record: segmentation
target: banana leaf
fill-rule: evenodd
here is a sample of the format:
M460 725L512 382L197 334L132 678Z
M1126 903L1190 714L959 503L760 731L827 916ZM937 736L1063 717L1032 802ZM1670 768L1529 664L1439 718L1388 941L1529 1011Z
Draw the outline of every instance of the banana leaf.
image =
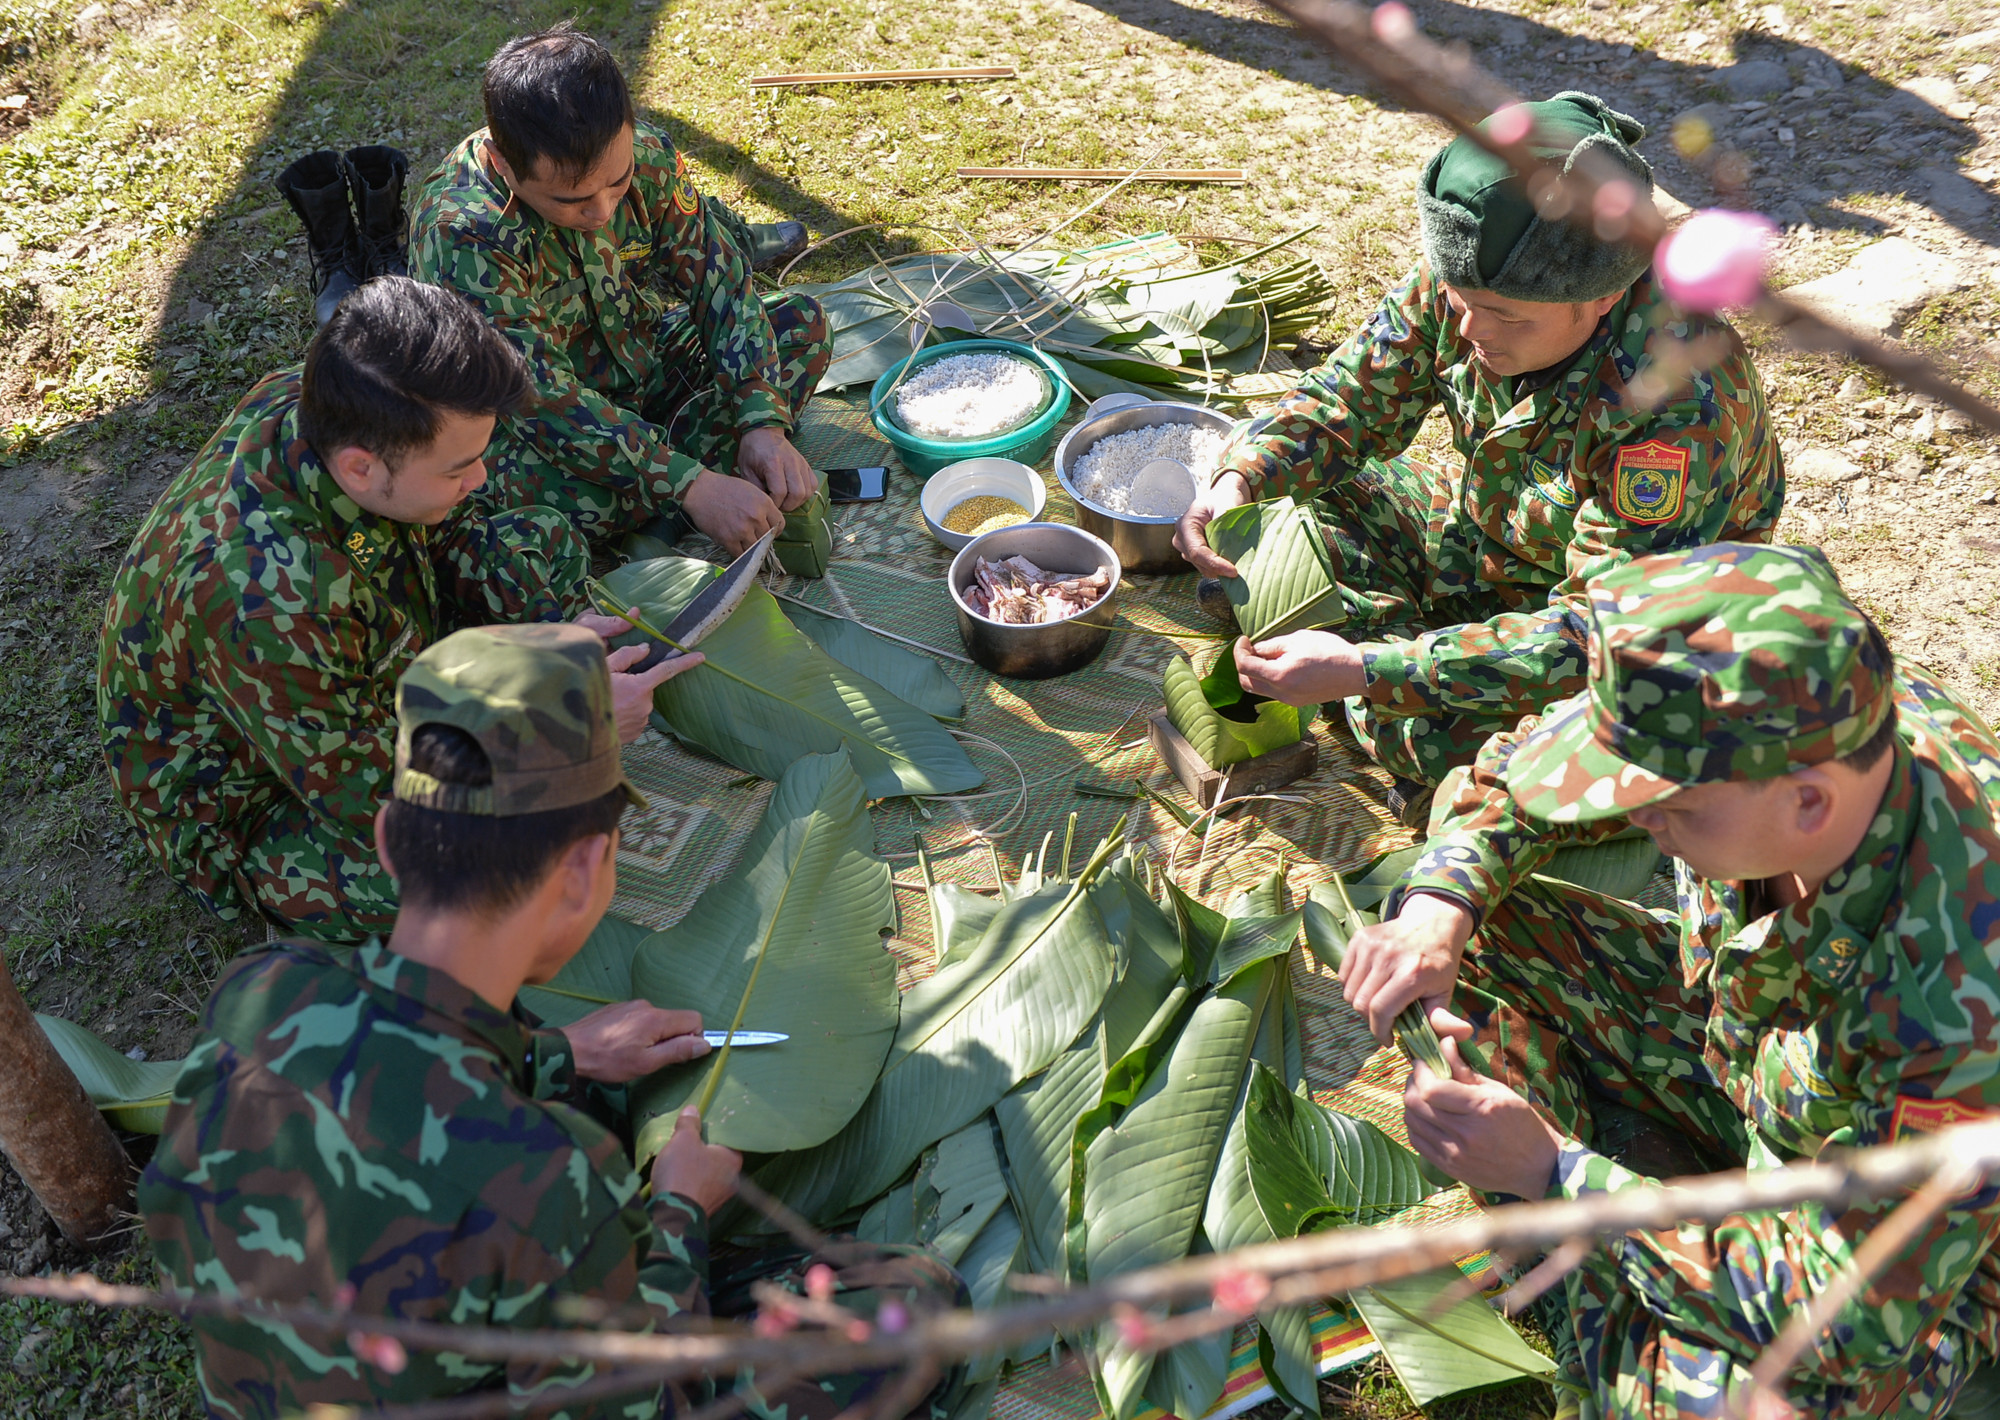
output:
M868 1207L854 1227L854 1236L861 1241L892 1246L913 1245L920 1241L915 1202L915 1184L913 1180L894 1187Z
M574 957L548 982L540 986L524 986L518 995L523 1005L547 1026L560 1029L604 1005L634 999L637 994L632 987L632 959L640 943L653 935L653 929L607 913Z
M55 1049L77 1078L87 1096L112 1124L133 1133L159 1135L171 1100L172 1087L184 1061L178 1060L140 1062L129 1058L84 1027L57 1017L37 1013L35 1017Z
M1126 961L1124 975L1107 996L1098 1020L1044 1072L1019 1084L994 1105L1008 1165L1009 1189L1026 1235L1026 1256L1034 1270L1051 1274L1065 1273L1064 1242L1071 1206L1072 1148L1078 1118L1102 1099L1109 1062L1123 1059L1143 1036L1173 991L1181 953L1171 925L1128 870L1114 866L1092 888L1092 898Z
M965 1280L973 1309L990 1309L1018 1299L1006 1283L1007 1276L1030 1269L1024 1257L1022 1228L1011 1204L1003 1203L956 1264ZM967 1359L968 1379L977 1385L995 1378L1004 1362L1021 1362L1048 1351L1054 1340L1053 1333L1018 1343L1007 1351L976 1354Z
M1254 643L1300 630L1339 625L1347 618L1330 557L1312 507L1283 498L1228 509L1208 526L1210 546L1237 566L1239 575L1222 582L1244 636Z
M1378 915L1355 908L1347 895L1344 880L1337 878L1314 886L1304 907L1303 924L1308 945L1318 961L1337 974L1340 970L1351 934L1376 921ZM1440 1042L1421 1002L1412 1001L1397 1014L1394 1024L1395 1040L1412 1061L1420 1061L1442 1078L1450 1074Z
M955 1266L1008 1198L1005 1176L995 1141L997 1127L989 1115L983 1115L964 1128L940 1140L920 1166L914 1182L914 1206L919 1238Z
M1075 883L1054 882L1006 904L989 924L975 949L905 992L897 1034L868 1099L844 1130L816 1149L774 1160L759 1176L760 1183L809 1219L824 1220L878 1194L906 1172L925 1147L973 1122L1019 1082L1047 1068L1095 1018L1113 979L1113 953L1087 889L1111 847L1107 843Z
M1285 1239L1326 1227L1379 1222L1421 1202L1432 1192L1416 1155L1365 1121L1349 1118L1286 1090L1277 1074L1262 1064L1253 1065L1244 1113L1250 1187L1272 1234Z
M846 749L871 798L916 794L949 794L976 787L984 779L952 735L927 714L828 655L787 619L775 597L754 586L736 611L700 644L708 662L663 684L655 691L655 704L677 738L742 769L776 781L798 757ZM714 565L680 557L621 566L603 581L622 606L635 606L655 629L660 629L718 573ZM617 643L641 639L636 632Z
M1173 1416L1205 1416L1219 1404L1227 1381L1234 1334L1233 1327L1225 1327L1159 1352L1154 1358L1144 1386L1143 1398ZM1197 1301L1176 1305L1168 1311L1170 1316L1208 1309L1206 1303ZM1208 1251L1198 1233L1191 1253Z
M1531 1378L1561 1385L1554 1361L1529 1347L1522 1337L1480 1297L1468 1298L1437 1314L1446 1291L1459 1284L1462 1275L1455 1269L1440 1270L1358 1289L1350 1297L1412 1401L1418 1406Z
M871 1089L897 1029L896 963L881 941L896 919L888 865L874 853L874 833L860 781L844 754L802 757L781 779L733 874L707 887L681 923L640 943L631 963L632 986L659 1005L697 1009L712 1026L727 1027L744 1004L747 985L756 977L742 1019L744 1028L788 1032L784 1043L730 1053L705 1116L710 1141L754 1153L804 1148L825 1141L848 1123ZM699 1090L716 1061L701 1059L660 1072L632 1087L639 1157L655 1153L672 1129L675 1113Z
M965 719L966 707L963 692L931 657L904 648L868 630L857 622L787 601L780 604L786 618L831 657L937 719L955 723Z
M1273 1240L1277 1237L1264 1217L1251 1184L1246 1109L1253 1071L1243 1082L1203 1214L1202 1230L1214 1249L1225 1252ZM1284 1307L1258 1316L1260 1363L1278 1398L1305 1414L1318 1415L1317 1361L1312 1342L1309 1311L1300 1307ZM1273 1037L1268 1029L1262 1033L1255 1054L1263 1065L1272 1065Z
M1087 1144L1083 1195L1084 1251L1088 1276L1092 1282L1185 1256L1193 1243L1264 1011L1271 1005L1281 962L1268 958L1245 969L1194 1008L1171 1050L1121 1117ZM1094 1375L1105 1414L1113 1420L1131 1420L1154 1366L1156 1357L1124 1347L1114 1326L1100 1327Z
M1231 916L1208 908L1169 880L1167 885L1174 908L1183 955L1182 973L1191 981L1223 984L1244 968L1268 958L1287 955L1297 939L1303 912Z
M1664 858L1649 836L1640 836L1560 849L1538 875L1581 887L1608 897L1629 901L1639 898Z
M1185 657L1175 656L1167 665L1162 679L1169 721L1210 768L1219 770L1297 742L1302 737L1300 708L1269 699L1257 704L1255 720L1247 723L1223 716L1208 700L1200 680ZM1233 662L1232 651L1226 647L1222 654Z

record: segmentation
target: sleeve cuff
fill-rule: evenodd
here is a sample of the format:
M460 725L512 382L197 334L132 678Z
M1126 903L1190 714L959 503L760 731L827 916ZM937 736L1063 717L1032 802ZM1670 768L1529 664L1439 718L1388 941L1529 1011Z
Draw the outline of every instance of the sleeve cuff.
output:
M663 439L659 450L655 455L647 471L647 484L655 500L680 499L694 479L705 469L698 460L667 445Z
M1415 658L1411 653L1414 642L1374 641L1361 643L1357 647L1361 657L1364 681L1361 698L1371 705L1394 707L1408 703L1413 709L1429 708L1429 701L1420 697L1421 704L1411 700L1408 691L1416 676Z
M736 430L740 434L759 427L778 427L789 433L793 426L793 421L779 393L763 381L756 381L737 391L734 400Z
M655 1195L648 1201L647 1210L655 1232L653 1253L667 1255L691 1269L696 1275L704 1292L708 1290L710 1282L709 1247L710 1220L704 1208L686 1195L671 1192Z
M559 1029L538 1028L531 1032L528 1059L532 1082L532 1098L541 1101L564 1101L574 1096L580 1084L575 1068L574 1052L567 1038Z

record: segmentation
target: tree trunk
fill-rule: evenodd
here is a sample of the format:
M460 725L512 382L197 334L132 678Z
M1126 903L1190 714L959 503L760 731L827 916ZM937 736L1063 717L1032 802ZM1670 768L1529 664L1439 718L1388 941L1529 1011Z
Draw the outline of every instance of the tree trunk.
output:
M131 1168L123 1149L16 989L4 956L0 954L0 1082L0 1148L70 1242L86 1247L110 1231L133 1200Z

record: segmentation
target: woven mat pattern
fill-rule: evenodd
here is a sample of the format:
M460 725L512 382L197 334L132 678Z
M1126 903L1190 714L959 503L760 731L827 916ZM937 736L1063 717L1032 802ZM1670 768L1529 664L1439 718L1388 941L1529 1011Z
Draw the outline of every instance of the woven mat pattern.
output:
M969 704L960 737L988 780L978 792L949 798L882 800L874 808L877 848L895 868L900 925L889 945L900 961L904 987L929 974L937 955L930 915L913 856L920 833L940 878L990 890L997 870L1012 876L1048 843L1051 869L1060 858L1069 813L1078 814L1073 861L1080 863L1123 813L1130 837L1186 889L1215 904L1284 867L1292 902L1333 873L1356 868L1411 841L1382 803L1389 776L1365 760L1345 733L1319 723L1320 768L1272 799L1244 806L1203 834L1190 834L1148 798L1119 801L1077 794L1076 781L1116 785L1137 778L1192 811L1193 801L1147 746L1146 721L1161 709L1161 671L1174 654L1187 654L1201 671L1227 644L1194 605L1194 575L1129 578L1121 591L1117 623L1103 656L1079 673L1038 683L998 679L965 660L943 580L952 555L929 538L917 508L918 484L870 427L864 401L819 397L809 404L796 442L816 468L888 464L889 495L882 503L837 505L834 559L824 580L778 577L766 583L775 592L935 649ZM729 766L694 756L651 730L624 756L628 773L650 800L648 811L626 817L616 913L662 928L679 920L705 885L730 872L772 789ZM1399 1054L1377 1048L1327 972L1301 952L1294 971L1313 1097L1402 1136L1400 1098L1406 1069ZM1073 1363L1023 1368L1003 1390L995 1412L1003 1420L1080 1420L1097 1412L1089 1381ZM1322 1314L1316 1327L1322 1370L1338 1369L1375 1352L1364 1326L1344 1311ZM1239 1350L1220 1417L1268 1395L1252 1344ZM1047 470L1049 521L1074 522L1068 498ZM1435 1207L1448 1215L1467 1205L1450 1196ZM683 546L688 555L720 556L713 547Z

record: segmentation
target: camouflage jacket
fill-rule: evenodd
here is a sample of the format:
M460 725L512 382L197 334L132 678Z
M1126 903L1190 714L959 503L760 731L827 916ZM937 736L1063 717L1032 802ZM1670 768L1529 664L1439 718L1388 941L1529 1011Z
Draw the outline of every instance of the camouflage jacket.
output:
M138 1195L164 1283L181 1289L332 1306L349 1297L355 1315L536 1329L577 1324L576 1301L649 1307L654 1319L707 1311L707 1219L698 1205L675 1194L647 1199L617 1137L565 1099L576 1084L565 1037L493 1007L447 974L407 960L374 941L351 953L290 941L247 951L232 963L207 1006L201 1036L179 1075L158 1148ZM544 1397L592 1378L590 1363L498 1362L410 1348L407 1367L393 1376L354 1355L344 1339L271 1323L201 1316L193 1321L201 1382L212 1413L238 1420L295 1413L314 1403L374 1408L491 1387ZM553 1410L557 1417L658 1417L658 1391Z
M528 360L534 393L526 407L501 423L495 441L524 445L555 466L603 459L651 488L658 499L677 496L702 466L669 446L665 424L650 422L637 408L654 381L660 325L671 301L686 302L708 356L709 374L735 412L738 432L769 425L790 429L790 417L779 387L779 355L770 322L753 288L749 260L692 185L684 160L664 134L642 121L635 130L632 185L610 222L589 233L555 227L518 200L483 158L484 129L449 153L415 200L410 249L411 276L462 292L517 344Z
M1226 449L1219 470L1243 473L1257 497L1299 496L1409 448L1433 408L1443 411L1463 467L1451 503L1433 510L1425 551L1439 599L1479 585L1515 610L1417 638L1362 642L1367 701L1399 715L1432 712L1528 713L1584 688L1588 578L1638 556L1722 541L1769 542L1783 502L1783 465L1757 373L1739 339L1726 324L1689 318L1668 303L1647 274L1613 306L1582 351L1561 370L1507 378L1488 374L1460 335L1442 287L1421 263L1353 337L1271 413L1252 422ZM1670 342L1707 336L1726 342L1724 358L1655 410L1635 396L1633 382Z
M427 644L464 624L563 618L565 599L517 558L503 560L486 520L465 515L438 529L398 524L363 511L338 486L297 432L299 369L260 381L150 510L113 580L99 651L98 703L107 763L122 804L167 872L226 918L250 908L230 878L273 808L288 797L306 802L317 816L372 840L372 817L388 790L395 736L394 687L403 669Z
M1855 855L1804 902L1773 910L1761 904L1762 884L1699 880L1677 861L1684 979L1711 999L1705 1055L1713 1077L1749 1122L1752 1169L1905 1138L2000 1107L2000 844L2000 740L1958 697L1908 663L1897 669L1898 747L1883 805ZM1854 1251L1902 1196L1835 1210L1812 1204L1664 1233L1631 1233L1623 1244L1622 1270L1660 1316L1716 1345L1750 1355L1772 1341L1791 1313L1849 1269ZM2000 1353L2000 1266L1990 1251L2000 1232L2000 1186L1990 1182L1948 1207L1864 1296L1847 1304L1798 1372L1837 1385L1897 1371L1941 1323L1969 1336L1987 1359ZM1557 829L1522 812L1500 777L1516 735L1500 735L1443 786L1426 850L1398 890L1434 890L1478 908L1498 902L1563 846L1605 837L1628 826L1620 817ZM1562 1151L1552 1195L1576 1197L1644 1182L1574 1140Z

